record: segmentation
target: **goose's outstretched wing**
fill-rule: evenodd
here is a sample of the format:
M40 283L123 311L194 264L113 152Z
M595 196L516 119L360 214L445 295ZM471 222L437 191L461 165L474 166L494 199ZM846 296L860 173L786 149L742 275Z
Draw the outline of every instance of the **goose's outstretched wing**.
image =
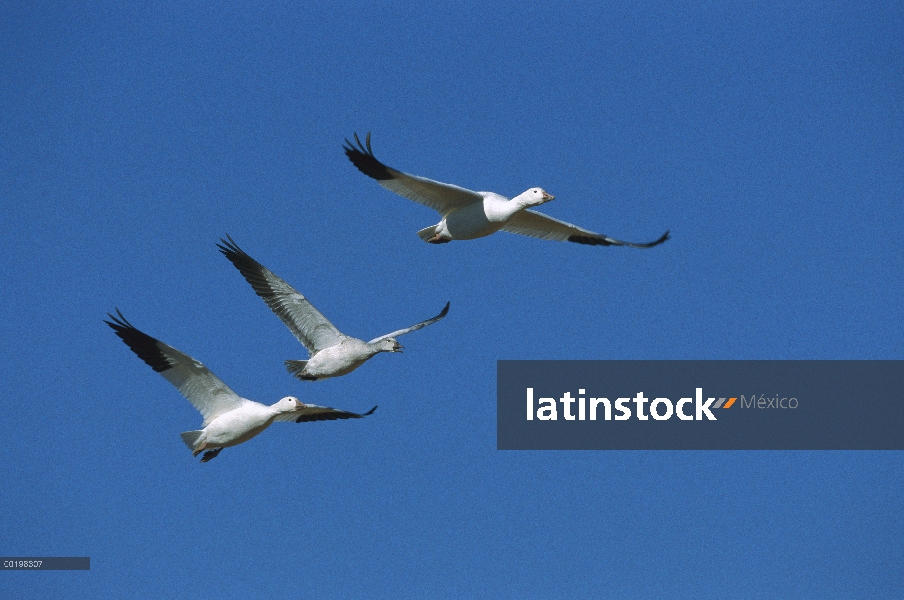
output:
M302 408L288 413L284 413L276 417L273 421L293 421L298 423L315 421L362 418L371 414L376 410L377 406L365 413L361 414L311 404L307 404Z
M419 329L434 323L444 318L448 312L450 304L448 301L446 305L440 314L430 319L426 320L404 329L398 330L371 340L369 343L372 344L388 338L396 337Z
M646 243L637 243L624 241L613 238L584 229L573 224L558 220L541 213L529 209L517 212L505 224L501 230L517 234L543 239L559 241L568 241L587 245L622 246L628 246L638 248L649 248L660 244L669 239L669 230L657 240Z
M346 337L301 294L280 278L248 255L227 235L227 240L221 239L222 244L216 244L221 252L231 261L257 293L312 355L320 350L339 344Z
M202 415L204 419L202 429L217 417L240 407L248 402L234 392L200 362L137 329L129 323L117 308L117 316L107 313L111 320L105 321L136 355L177 388Z
M370 142L370 133L368 133L364 145L355 133L354 136L357 146L346 139L345 153L354 165L364 174L374 179L383 187L406 198L434 209L444 217L451 212L464 206L483 201L483 197L480 193L457 186L403 173L385 165L374 157Z

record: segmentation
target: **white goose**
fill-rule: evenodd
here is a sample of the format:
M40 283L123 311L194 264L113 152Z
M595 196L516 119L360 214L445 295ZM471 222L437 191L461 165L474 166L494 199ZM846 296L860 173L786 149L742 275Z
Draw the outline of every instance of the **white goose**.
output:
M203 416L202 429L181 433L181 438L196 456L204 450L201 462L206 462L217 456L223 448L240 444L259 434L275 421L292 421L299 422L359 418L372 414L377 407L363 414L342 411L331 408L302 403L294 397L286 397L269 406L240 397L197 360L140 331L130 324L117 308L118 317L108 313L112 321L105 321L136 355L177 388Z
M655 241L647 243L626 242L593 232L529 209L555 199L541 188L532 188L511 199L492 192L476 192L460 187L397 171L378 161L372 153L369 132L364 145L354 134L357 147L346 139L345 152L353 164L364 174L374 179L383 187L406 198L429 207L440 213L442 219L438 224L419 230L418 235L426 242L440 244L455 240L473 239L488 236L500 230L536 238L592 245L613 245L646 248L661 244L669 238L668 231Z
M349 374L379 352L400 352L404 349L395 338L434 323L445 317L449 308L448 302L439 315L404 329L395 331L366 342L344 335L312 305L302 294L248 255L227 234L227 241L221 238L220 251L231 261L257 293L307 349L310 355L309 360L286 360L285 364L288 371L301 380L317 380Z

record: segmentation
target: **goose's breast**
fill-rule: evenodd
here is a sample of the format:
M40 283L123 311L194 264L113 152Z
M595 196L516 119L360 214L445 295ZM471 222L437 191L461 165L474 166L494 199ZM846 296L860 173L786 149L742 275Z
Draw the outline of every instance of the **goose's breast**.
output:
M208 425L205 430L208 443L212 445L225 446L236 445L254 437L268 427L272 421L274 415L267 411L253 410L257 407L245 407L241 409L237 409L220 416Z
M495 204L485 200L484 202L468 205L450 213L446 218L446 229L454 239L472 239L487 236L498 230L505 222Z
M314 355L308 362L307 371L316 376L333 376L346 374L364 363L372 354L365 343L356 339L346 339L341 343L321 351Z

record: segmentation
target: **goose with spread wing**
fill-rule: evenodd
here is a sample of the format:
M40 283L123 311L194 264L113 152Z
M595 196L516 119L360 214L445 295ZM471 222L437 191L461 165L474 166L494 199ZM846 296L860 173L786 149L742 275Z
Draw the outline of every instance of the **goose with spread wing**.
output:
M576 242L581 244L611 246L628 246L638 248L649 248L665 242L669 237L668 231L655 241L646 243L627 242L587 230L570 223L558 220L530 209L550 201L555 198L537 186L511 199L492 192L476 192L457 186L401 172L386 166L374 157L368 132L364 145L354 134L356 145L346 139L345 153L354 165L364 174L374 179L386 189L437 211L443 219L437 224L420 230L417 235L427 243L440 244L456 240L474 239L490 235L500 230L541 239Z
M308 360L286 360L285 364L288 371L299 379L311 381L346 375L380 352L400 352L404 349L395 338L442 320L450 310L448 302L439 315L406 328L395 331L366 342L343 334L299 292L247 254L227 235L217 247L234 265L257 293L306 348L310 355Z
M117 316L108 313L111 321L104 320L136 355L178 389L203 416L202 429L182 433L181 438L195 456L204 451L201 462L206 462L217 456L223 448L238 445L256 436L276 421L307 422L311 421L359 418L372 414L377 407L363 414L354 413L300 402L297 398L288 396L269 406L240 397L200 362L133 327L117 308Z

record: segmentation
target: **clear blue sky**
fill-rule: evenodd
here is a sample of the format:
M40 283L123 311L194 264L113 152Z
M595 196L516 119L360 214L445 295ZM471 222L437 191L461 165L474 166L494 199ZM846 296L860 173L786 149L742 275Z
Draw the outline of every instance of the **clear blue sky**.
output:
M0 10L0 310L0 440L0 555L91 556L91 572L0 572L3 597L617 598L892 598L904 590L904 455L874 452L497 452L495 371L497 359L902 359L904 187L904 10L900 2L787 7L787 3L572 3L553 8L516 2L332 3L138 4L6 2ZM354 132L372 131L376 156L399 170L510 196L539 185L557 197L543 212L621 239L648 240L671 228L672 240L651 250L591 247L507 235L437 246L423 243L414 232L437 221L435 213L382 189L347 162L340 144ZM177 434L200 426L200 416L167 382L131 353L101 320L116 306L139 328L202 361L241 395L269 404L286 395L357 412L381 406L365 420L279 425L204 465L192 458ZM382 354L346 378L310 383L291 379L281 361L307 358L304 350L214 246L228 232L251 255L302 291L344 332L368 339L432 316L451 300L447 319L404 338L405 354Z

